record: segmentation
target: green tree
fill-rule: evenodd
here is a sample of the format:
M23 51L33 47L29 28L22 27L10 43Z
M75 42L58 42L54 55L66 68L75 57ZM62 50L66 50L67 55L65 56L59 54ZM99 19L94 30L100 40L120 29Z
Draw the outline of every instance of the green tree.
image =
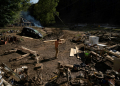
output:
M55 23L55 15L59 16L58 15L60 14L56 11L56 8L58 4L59 0L39 0L39 2L38 3L33 5L34 6L31 6L30 10L33 16L43 24L41 25L48 25L54 23Z
M20 17L20 11L23 10L28 10L26 9L30 6L30 2L29 4L30 0L0 0L0 26L4 26L8 24L15 22L13 21Z

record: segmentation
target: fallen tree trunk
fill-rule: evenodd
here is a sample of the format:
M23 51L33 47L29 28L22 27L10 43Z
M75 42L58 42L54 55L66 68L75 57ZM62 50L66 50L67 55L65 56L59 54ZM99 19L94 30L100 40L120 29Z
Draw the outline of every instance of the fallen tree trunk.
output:
M26 53L28 54L21 55L21 56L16 58L16 60L20 60L30 55L30 53Z
M36 56L37 56L37 51L34 51L29 49L22 46L21 49L26 50L24 51L28 51L32 54Z
M19 49L15 48L14 50L5 51L4 55L5 54L15 53L15 52Z

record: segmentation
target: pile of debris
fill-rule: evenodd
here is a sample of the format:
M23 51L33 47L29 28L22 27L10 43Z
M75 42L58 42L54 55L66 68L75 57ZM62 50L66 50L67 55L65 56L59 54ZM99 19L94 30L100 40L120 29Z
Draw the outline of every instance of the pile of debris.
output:
M71 47L70 56L74 56L76 53L77 58L81 60L82 60L83 57L84 59L82 65L74 65L73 68L74 70L83 71L81 72L80 73L79 79L78 77L73 79L71 83L74 86L78 85L78 84L83 86L83 81L84 82L85 82L84 84L86 84L86 82L87 81L82 79L87 79L91 84L92 85L88 85L86 86L101 85L109 86L110 85L114 86L118 86L120 85L119 81L120 83L120 67L117 65L120 65L120 54L119 47L120 45L118 44L111 46L105 45L101 43L100 45L99 41L99 37L95 36L91 36L87 37L90 39L85 38L87 39L84 41L84 51L80 50L79 49L78 47L72 48ZM95 67L96 65L96 63L105 63L109 68L110 66L111 70L107 69L106 70L108 71L99 71ZM83 55L85 56L81 56L81 53L85 54Z
M80 42L84 42L87 38L88 40L89 36L94 36L92 35L99 37L99 41L101 42L106 41L112 41L119 42L120 35L118 33L114 33L105 31L95 31L89 32L89 31L81 34L78 34L81 36L73 37L72 42L78 42L76 43Z
M20 56L15 58L16 59L9 59L9 62L17 61L25 58L29 56L30 55L32 59L36 60L36 64L35 64L34 68L36 72L34 80L33 77L31 80L31 78L28 71L30 69L26 66L22 66L21 68L18 68L14 69L9 67L4 63L2 63L0 68L1 68L0 74L2 74L0 79L2 79L0 85L10 86L15 85L13 86L23 85L23 84L25 85L27 83L32 83L37 86L43 84L42 81L42 75L41 70L43 70L43 64L39 63L40 57L41 56L39 56L37 51L34 51L25 47L21 46L22 47L15 48L8 51L5 51L4 54L5 55L13 53L16 53L20 51L26 53L26 54Z
M17 33L21 31L17 30L9 30L7 31L2 31L1 34L8 33Z
M79 40L83 39L84 37L84 49L82 50L80 50L76 45L75 48L71 48L70 54L70 58L72 56L77 56L77 59L81 60L84 63L79 64L75 64L73 65L61 62L60 60L58 63L58 68L57 66L58 71L56 72L57 76L55 76L49 80L49 83L54 84L55 84L60 76L62 76L66 77L67 81L66 80L67 84L68 84L72 86L92 86L96 85L112 86L119 86L120 84L120 67L117 65L120 65L120 51L117 51L116 47L118 48L120 45L118 44L111 46L106 45L98 42L100 38L96 36L91 36L91 34L86 34L88 35L82 35L80 39ZM96 68L96 67L98 63L105 63L106 67L110 67L110 69L104 68L107 70L100 70L100 68ZM78 72L78 74L77 76L72 72ZM77 42L79 41L73 40Z
M4 36L0 37L0 45L7 44L7 43L11 43L20 42L20 39L15 36L7 35L9 36Z
M99 85L109 86L113 85L111 86L118 86L120 85L119 81L120 83L120 73L114 70L107 70L104 74L102 71L98 71L95 69L95 65L93 64L86 65L85 63L81 63L80 65L72 65L64 63L60 61L58 62L58 66L57 70L58 68L57 76L55 76L49 80L49 84L50 82L53 86L57 81L59 77L60 79L60 76L62 76L66 77L67 83L68 84L71 86L92 86L96 85L100 86ZM74 72L78 72L78 74L75 78Z
M119 47L120 45L118 44L111 46L106 45L102 43L99 43L99 40L101 36L90 36L92 35L88 32L82 35L76 40L73 39L72 41L77 42L82 41L84 44L84 49L82 50L79 49L79 47L75 46L75 48L71 48L70 54L70 58L71 57L77 56L77 59L81 61L83 63L79 64L68 64L61 61L58 61L57 73L56 71L55 74L57 75L50 79L48 83L55 84L57 83L58 78L65 78L66 76L66 81L68 85L75 86L96 86L94 85L103 86L119 86L120 84L120 67L117 65L120 65L120 54ZM21 51L25 53L25 54L15 58L16 59L9 59L9 62L17 61L25 58L29 56L35 60L36 60L36 65L35 63L34 68L36 71L35 78L33 79L29 79L30 77L28 72L29 68L27 66L23 66L20 68L13 69L9 68L6 64L2 63L1 65L1 69L0 74L1 83L0 85L4 83L5 84L14 85L18 85L23 84L27 82L34 83L34 85L38 86L43 84L42 79L42 75L41 71L43 70L43 64L38 62L42 59L41 58L37 51L32 50L22 46L23 47L18 47L4 52L4 55L14 53L18 53L16 52ZM111 68L111 70L106 68L106 70L105 71L99 70L96 68L96 64L98 63L104 63ZM15 40L17 40L17 38L11 38L10 36L10 39L6 37L3 39L11 42ZM45 43L48 42L53 42L57 40L47 40L49 41L44 41ZM63 40L62 38L61 41L65 42L64 38ZM102 36L104 36L105 32L104 35L101 31ZM74 73L75 71L76 73L76 74ZM96 34L99 35L101 34Z

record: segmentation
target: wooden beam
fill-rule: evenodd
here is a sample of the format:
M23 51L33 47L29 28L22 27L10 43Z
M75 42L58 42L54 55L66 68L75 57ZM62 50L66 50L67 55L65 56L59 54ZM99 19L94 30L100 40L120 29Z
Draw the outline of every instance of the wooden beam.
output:
M2 78L3 82L5 85L6 86L13 86L11 84L6 81L6 80ZM3 86L4 86L4 85L3 84Z
M14 53L19 49L15 48L14 50L5 51L5 54Z
M37 56L37 51L34 51L30 49L26 48L22 46L21 49L28 51L32 54L36 56Z
M113 57L112 57L108 55L105 57L112 61L114 61Z
M28 54L21 55L21 56L16 58L16 60L20 60L30 55L30 53L26 53Z
M6 64L2 63L1 66L4 68L2 70L7 74L11 76L11 77L17 81L20 81L21 80L18 74L14 72L11 68L9 68Z
M58 69L60 66L61 65L67 68L73 68L73 65L65 63L61 61L58 61Z
M73 66L73 65L68 64L64 64L64 67L69 68L71 68L72 70Z
M113 47L118 47L118 44L114 45L106 48L108 49L115 48Z
M117 54L113 52L111 52L108 50L103 49L105 50L103 51L107 51L106 52L115 56L119 58L120 58L120 55Z
M42 41L45 42L53 42L58 40L56 39L57 40L52 40ZM62 41L64 41L64 39L59 39Z
M98 57L102 57L100 55L93 51L90 52L90 53Z
M33 39L34 38L29 37L21 36L25 38Z

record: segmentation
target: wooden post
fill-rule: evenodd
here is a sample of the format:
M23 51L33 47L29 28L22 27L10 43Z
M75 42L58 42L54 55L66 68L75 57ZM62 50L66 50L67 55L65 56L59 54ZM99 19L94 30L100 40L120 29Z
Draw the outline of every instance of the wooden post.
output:
M36 56L37 64L39 64L39 62L40 56L38 56L37 58Z

